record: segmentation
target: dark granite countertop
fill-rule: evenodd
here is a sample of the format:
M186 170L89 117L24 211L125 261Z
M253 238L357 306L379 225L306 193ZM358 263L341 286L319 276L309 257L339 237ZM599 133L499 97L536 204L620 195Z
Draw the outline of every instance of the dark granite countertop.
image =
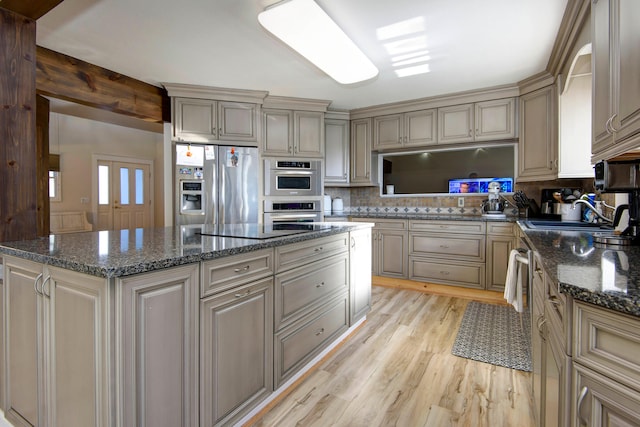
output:
M589 232L565 231L532 230L522 226L526 238L540 255L546 272L558 285L560 292L570 295L575 299L634 316L640 316L640 247L627 247L623 249L612 247L601 247L593 242L593 235Z
M125 276L259 250L342 233L373 225L360 223L327 223L329 227L320 231L262 240L195 235L192 230L186 232L179 227L152 228L128 230L88 232L56 235L23 241L0 243L0 253L95 276L108 278Z

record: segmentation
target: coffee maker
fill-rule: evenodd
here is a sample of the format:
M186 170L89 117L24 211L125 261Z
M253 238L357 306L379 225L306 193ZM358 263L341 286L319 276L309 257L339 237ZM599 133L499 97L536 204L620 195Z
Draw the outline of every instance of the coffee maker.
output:
M629 245L640 245L640 160L630 160L606 161L599 162L595 166L595 189L607 193L627 193L629 198L629 205L621 205L617 207L614 216L614 226L617 226L624 210L629 210L629 222L628 226L620 235L610 236L599 236L600 243L608 244Z

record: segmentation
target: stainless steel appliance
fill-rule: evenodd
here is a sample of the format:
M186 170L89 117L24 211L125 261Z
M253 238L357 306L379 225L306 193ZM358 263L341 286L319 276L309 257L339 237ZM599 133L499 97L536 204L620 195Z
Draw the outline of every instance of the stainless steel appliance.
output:
M321 160L290 160L264 159L264 195L269 197L280 196L300 196L309 197L322 196L321 167Z
M201 229L197 233L207 236L263 240L274 238L330 229L332 225L328 224L292 223L258 224L250 223L248 224L216 224L212 225L206 224L201 226Z
M619 235L602 234L594 235L594 241L601 244L610 245L640 245L640 160L603 161L596 164L594 168L595 172L595 189L603 192L624 193L628 193L629 202L625 205L618 206L614 215L614 227L617 226L624 210L629 210L629 222L627 228Z
M282 199L277 199L269 198L264 201L264 214L263 221L265 225L271 225L279 223L309 223L322 221L321 198L313 199L296 198Z
M246 147L188 144L174 144L175 180L175 225L230 223L259 223L259 161L257 148Z

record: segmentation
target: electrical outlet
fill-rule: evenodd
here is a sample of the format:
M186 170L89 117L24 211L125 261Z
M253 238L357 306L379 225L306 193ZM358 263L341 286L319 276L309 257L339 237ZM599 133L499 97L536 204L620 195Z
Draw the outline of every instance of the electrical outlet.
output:
M80 203L83 204L88 204L89 202L89 198L87 197L81 197L80 199Z
M458 197L458 207L462 208L463 206L464 208L464 197Z

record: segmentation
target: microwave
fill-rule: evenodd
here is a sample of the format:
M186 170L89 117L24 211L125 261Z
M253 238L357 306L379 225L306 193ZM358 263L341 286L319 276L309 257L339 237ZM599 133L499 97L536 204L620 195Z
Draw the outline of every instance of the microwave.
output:
M265 177L264 182L265 190L264 195L272 197L275 196L299 196L310 197L322 195L322 186L321 177L322 169L320 160L288 160L264 159L264 171Z
M622 160L618 161L603 161L599 162L594 166L595 174L595 189L605 192L629 192L640 188L640 160Z

